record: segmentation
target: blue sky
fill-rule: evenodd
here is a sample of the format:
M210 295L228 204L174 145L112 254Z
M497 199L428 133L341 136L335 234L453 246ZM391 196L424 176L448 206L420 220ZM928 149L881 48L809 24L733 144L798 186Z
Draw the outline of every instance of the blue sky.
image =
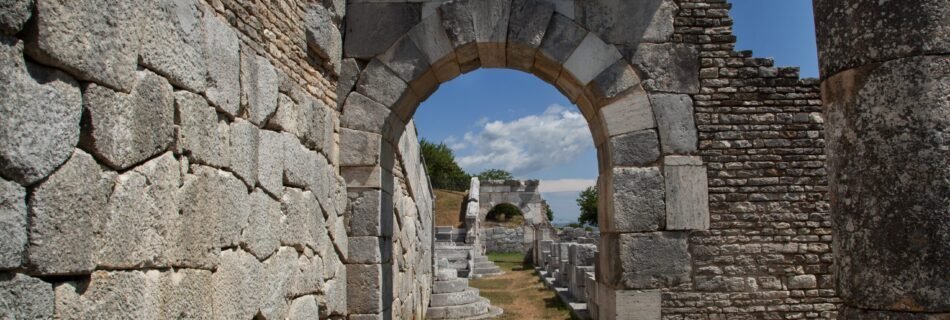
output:
M574 201L580 189L592 184L597 175L596 153L586 123L573 104L552 86L530 74L508 69L480 69L443 84L429 99L422 103L415 116L420 136L435 142L443 141L455 150L457 160L466 171L473 174L488 168L499 168L511 171L519 179L541 179L542 196L551 204L557 222L575 222L579 211ZM800 66L802 77L817 77L818 73L811 0L732 0L733 6L734 31L737 37L737 50L753 50L756 57L774 57L777 66Z

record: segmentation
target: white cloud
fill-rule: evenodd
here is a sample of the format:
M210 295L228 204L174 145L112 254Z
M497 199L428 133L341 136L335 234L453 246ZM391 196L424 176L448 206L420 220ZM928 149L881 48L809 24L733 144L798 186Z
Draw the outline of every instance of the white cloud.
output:
M518 176L570 163L592 148L592 140L586 121L581 114L559 105L552 105L542 114L528 116L508 122L492 121L485 123L477 133L469 132L464 135L463 141L469 148L470 154L456 158L459 164L469 172L478 172L483 169L492 168L504 169Z
M447 146L449 148L455 152L457 152L466 148L467 148L467 144L458 140L457 138L453 136L449 136L443 141Z
M558 180L541 180L538 188L540 192L544 193L563 192L580 192L587 188L595 185L597 181L590 179L560 179Z

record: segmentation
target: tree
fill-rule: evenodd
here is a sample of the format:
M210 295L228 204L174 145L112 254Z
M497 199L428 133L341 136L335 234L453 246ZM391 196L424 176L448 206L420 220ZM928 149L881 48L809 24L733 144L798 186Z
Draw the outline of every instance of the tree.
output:
M578 218L578 222L582 224L586 223L592 225L598 225L598 216L597 212L598 208L597 201L598 203L598 196L597 189L592 186L582 191L576 200L577 205L580 207L581 214Z
M553 221L553 215L554 215L553 211L547 203L548 202L543 202L542 205L546 216L548 221L550 222Z
M478 174L478 178L481 180L512 180L514 179L513 175L509 172L504 170L498 169L487 169Z
M469 187L469 175L462 170L455 160L454 154L450 148L443 143L435 144L424 139L420 139L420 145L422 153L433 188L463 191Z

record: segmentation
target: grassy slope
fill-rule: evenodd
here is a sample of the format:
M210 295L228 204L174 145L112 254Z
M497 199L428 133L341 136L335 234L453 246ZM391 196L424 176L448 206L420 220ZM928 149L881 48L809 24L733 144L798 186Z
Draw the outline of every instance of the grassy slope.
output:
M532 267L523 265L523 255L519 253L491 253L488 257L506 272L503 276L484 278L470 281L471 286L480 289L481 295L489 299L493 305L504 308L504 315L498 320L531 319L549 319L566 320L571 319L570 311L567 306L558 299L553 291L546 288L534 271Z
M448 226L461 227L464 223L463 207L466 194L465 192L461 192L437 189L434 189L433 192L436 196L435 207L435 226Z

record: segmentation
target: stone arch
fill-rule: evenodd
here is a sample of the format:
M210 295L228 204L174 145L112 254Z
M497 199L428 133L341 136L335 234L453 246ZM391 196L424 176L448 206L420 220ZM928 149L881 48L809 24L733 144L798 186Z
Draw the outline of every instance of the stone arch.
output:
M628 290L672 288L689 280L691 264L686 242L688 231L708 229L709 223L706 170L696 153L698 141L691 98L677 90L662 91L655 85L644 88L641 76L657 72L632 65L617 46L602 39L597 32L587 29L549 2L525 0L460 0L446 2L401 35L383 52L373 55L361 70L341 109L341 166L350 194L373 193L381 195L375 210L365 208L352 212L350 218L378 222L377 235L384 245L392 235L392 190L396 165L417 165L419 160L401 158L399 150L408 145L404 139L415 139L415 130L411 120L418 106L444 82L479 68L508 68L531 73L555 87L578 106L589 125L598 155L601 235L598 280L614 297L601 310L619 309L618 297ZM644 254L670 256L658 262L644 262ZM659 299L659 291L653 289L645 299ZM389 280L384 274L377 278L385 289ZM649 66L661 71L676 69L666 65ZM655 59L657 64L673 64L673 59ZM349 310L353 313L372 312L377 310Z
M479 219L483 221L485 220L490 209L502 204L509 204L518 207L523 214L526 224L536 224L550 222L544 217L543 206L543 200L538 190L539 180L480 180L479 202Z
M514 216L525 216L521 209L517 206L510 203L505 202L494 205L490 208L486 216L485 220L499 221L498 218L498 214L504 214L509 221Z

